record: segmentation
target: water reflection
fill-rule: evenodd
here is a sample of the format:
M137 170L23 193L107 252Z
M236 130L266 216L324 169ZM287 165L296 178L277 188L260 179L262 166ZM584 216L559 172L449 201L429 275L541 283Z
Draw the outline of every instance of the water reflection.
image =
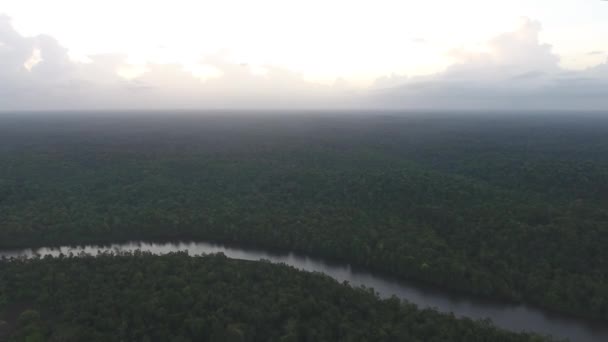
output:
M443 312L451 312L460 317L464 316L475 319L490 318L497 326L514 331L533 331L575 341L608 341L608 327L604 324L587 322L583 320L550 313L525 305L517 305L479 299L471 296L453 294L436 289L429 289L416 284L378 276L371 273L353 268L349 265L331 263L318 259L292 253L280 254L259 250L247 249L204 242L155 243L141 242L129 242L102 246L89 245L85 246L69 246L0 251L0 256L11 257L53 256L84 253L94 255L107 251L123 252L140 250L158 254L163 254L179 251L187 251L192 255L215 253L223 253L229 258L254 261L265 259L275 263L283 263L306 271L323 273L341 282L348 281L351 285L371 287L382 297L389 297L395 295L423 307L431 307Z

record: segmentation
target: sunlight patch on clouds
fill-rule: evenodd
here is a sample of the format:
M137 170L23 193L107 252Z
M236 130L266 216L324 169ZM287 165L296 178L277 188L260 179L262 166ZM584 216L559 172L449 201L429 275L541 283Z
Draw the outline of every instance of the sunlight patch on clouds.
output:
M130 80L135 79L146 73L148 69L146 65L123 65L125 66L120 66L116 71L117 75L125 79Z
M249 66L250 71L253 75L260 76L266 76L269 72L268 68L262 66L256 65L251 65L253 66Z
M42 62L41 51L41 50L37 48L33 50L32 54L29 59L25 61L23 65L26 70L31 71L32 68L41 62Z
M195 77L201 80L201 81L205 81L221 77L223 73L220 69L212 65L208 64L190 64L192 65L187 65L183 68L189 72Z

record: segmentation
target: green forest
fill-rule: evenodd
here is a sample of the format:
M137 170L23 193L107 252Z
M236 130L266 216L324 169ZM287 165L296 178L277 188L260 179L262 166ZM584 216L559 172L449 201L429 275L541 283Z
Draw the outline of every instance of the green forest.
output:
M556 311L608 321L608 130L608 119L590 116L502 115L392 115L291 113L287 115L241 113L193 115L99 114L84 118L73 116L6 115L0 119L0 249L74 243L114 242L134 239L151 240L200 239L278 250L288 250L345 262L401 278L413 279L457 291L539 305ZM92 261L61 261L76 265Z
M431 310L420 310L415 305L400 301L396 298L381 300L370 290L341 284L322 274L303 272L284 265L274 265L269 263L231 260L222 255L190 256L184 252L160 256L137 252L133 254L105 254L95 257L74 256L57 258L0 260L0 309L0 336L11 333L9 341L216 341L220 342L257 341L521 341L544 341L550 338L524 333L518 334L499 330L488 322L459 319Z

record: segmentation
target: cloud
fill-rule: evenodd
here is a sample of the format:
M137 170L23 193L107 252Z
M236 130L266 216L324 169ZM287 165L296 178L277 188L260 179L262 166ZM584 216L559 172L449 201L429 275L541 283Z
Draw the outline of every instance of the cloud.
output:
M393 75L388 78L394 84L394 80L404 80L400 84L387 88L387 78L381 78L376 82L375 89L370 96L370 102L379 107L439 109L445 110L454 109L593 109L608 110L608 62L586 70L577 72L563 70L559 65L559 57L552 50L551 46L539 42L540 23L525 18L517 30L499 35L488 42L482 52L474 52L458 49L450 51L449 55L457 61L441 72L428 76L407 78Z
M196 76L182 65L148 63L143 73L128 79L119 76L119 71L129 69L126 55L118 54L90 55L87 63L73 61L69 58L68 50L50 36L23 37L14 30L8 17L0 15L0 110L25 109L29 110L52 109L187 108L317 108L342 106L349 101L343 90L347 85L322 85L305 81L301 75L290 70L270 65L253 67L230 62L227 52L206 56L196 68L199 72L214 71L214 77Z
M48 35L24 37L14 30L8 17L0 15L0 110L125 109L207 108L236 109L283 108L303 109L322 108L339 109L354 108L428 109L608 109L608 61L586 70L568 71L560 68L559 59L550 46L538 40L542 25L526 18L516 30L499 35L487 42L482 50L451 49L448 54L455 62L441 72L425 76L410 77L394 73L377 79L371 89L364 91L351 87L346 79L338 79L332 84L318 84L306 81L301 73L274 65L253 65L234 63L226 50L204 56L196 66L151 63L137 67L129 64L127 56L123 54L105 54L88 56L88 62L71 60L65 47ZM129 78L120 77L126 71L132 71Z
M392 73L392 74L380 77L376 79L374 83L373 88L382 90L383 89L387 89L404 84L409 81L408 75L403 75L396 73Z

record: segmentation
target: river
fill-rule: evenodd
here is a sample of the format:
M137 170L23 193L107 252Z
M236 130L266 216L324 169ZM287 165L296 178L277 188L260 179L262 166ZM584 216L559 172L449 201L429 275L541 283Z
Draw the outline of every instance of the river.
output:
M192 255L215 253L223 253L229 258L255 261L265 259L275 263L283 263L301 270L321 272L341 282L347 281L354 286L362 285L373 288L382 297L396 296L416 304L420 307L431 307L443 312L453 312L456 316L477 319L490 318L496 326L513 331L532 331L581 342L608 341L608 324L596 323L553 313L528 305L504 303L499 301L483 299L468 295L456 294L436 289L428 289L416 283L392 279L366 271L353 268L347 264L336 264L319 259L293 253L279 254L271 252L204 242L169 242L163 243L130 242L126 243L99 246L95 245L13 250L0 250L0 256L9 257L31 257L35 255L46 255L57 256L61 253L66 254L72 253L77 254L83 252L94 255L100 252L111 251L118 251L122 252L140 250L158 254L163 254L180 251L187 251Z

